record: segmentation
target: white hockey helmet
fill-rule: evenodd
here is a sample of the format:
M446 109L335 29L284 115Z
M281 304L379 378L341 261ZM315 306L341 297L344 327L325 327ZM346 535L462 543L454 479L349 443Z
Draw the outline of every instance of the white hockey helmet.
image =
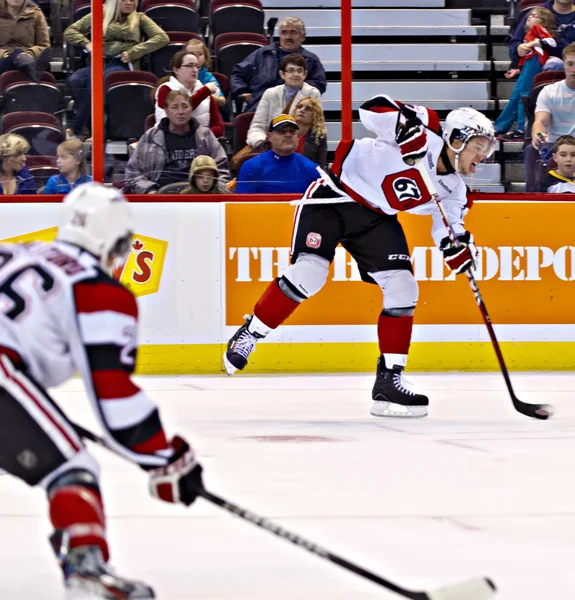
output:
M456 153L456 161L458 162L459 154L465 147L470 139L476 137L480 137L485 138L488 142L488 147L486 153L488 158L492 155L495 149L495 133L493 125L491 121L481 113L474 109L467 107L463 107L452 111L447 115L443 131L443 138L449 148ZM459 149L454 148L452 144L456 140L462 141L462 145Z
M110 257L115 257L123 262L130 251L133 226L133 220L129 204L124 196L118 189L108 188L99 183L92 182L79 185L64 198L57 235L57 240L63 241L79 246L99 258L101 266L108 271L112 268L109 262Z

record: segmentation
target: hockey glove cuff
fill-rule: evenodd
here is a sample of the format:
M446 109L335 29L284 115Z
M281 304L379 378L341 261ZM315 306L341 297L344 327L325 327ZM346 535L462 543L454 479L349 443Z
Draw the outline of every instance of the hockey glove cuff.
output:
M396 135L396 141L399 147L404 162L411 165L417 160L424 158L428 151L427 136L424 126L418 118L414 116L409 118L404 125L400 127Z
M444 260L448 267L457 274L476 269L476 263L475 259L477 255L477 250L475 246L472 234L467 231L457 237L460 245L455 246L447 236L441 241L440 248L443 254Z
M202 467L197 461L193 451L187 442L177 435L170 444L174 450L174 454L167 465L149 471L150 480L149 487L151 495L166 502L175 503L181 503L187 506L193 503L203 488L202 475Z

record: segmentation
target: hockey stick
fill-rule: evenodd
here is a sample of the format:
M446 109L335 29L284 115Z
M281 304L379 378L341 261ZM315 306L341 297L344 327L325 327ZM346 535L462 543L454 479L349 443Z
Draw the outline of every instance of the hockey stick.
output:
M514 407L518 412L529 417L538 419L545 420L552 416L554 411L553 407L548 404L532 404L524 402L518 399L514 391L498 340L495 334L494 328L471 268L465 272L474 295L490 337L497 357L498 362ZM452 227L447 218L438 196L435 186L427 170L419 159L415 164L421 175L427 188L433 199L442 220L448 231L449 238L455 246L459 246L460 243Z
M265 530L341 567L375 583L401 596L414 600L484 600L491 597L497 591L495 586L488 578L476 578L429 592L408 590L330 552L324 548L280 526L269 520L230 502L210 492L203 487L197 490L199 496L233 514ZM104 447L116 453L115 449L109 446L105 440L82 427L74 424L76 430L80 436Z

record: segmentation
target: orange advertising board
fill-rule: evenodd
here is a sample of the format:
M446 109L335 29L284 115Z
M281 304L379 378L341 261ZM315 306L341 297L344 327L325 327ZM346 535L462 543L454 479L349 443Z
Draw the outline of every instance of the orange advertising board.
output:
M575 203L496 203L475 203L466 220L466 226L474 235L479 251L476 277L493 321L498 324L575 324ZM226 325L240 325L268 284L289 265L294 208L288 204L230 204L225 207ZM431 217L404 214L399 217L404 226L412 254L414 273L420 287L420 298L414 321L419 324L480 324L482 320L466 278L461 276L456 279L443 264L441 253L434 246L431 236ZM296 311L285 325L353 325L374 324L381 309L382 299L380 288L361 282L356 265L347 252L339 247L325 287Z

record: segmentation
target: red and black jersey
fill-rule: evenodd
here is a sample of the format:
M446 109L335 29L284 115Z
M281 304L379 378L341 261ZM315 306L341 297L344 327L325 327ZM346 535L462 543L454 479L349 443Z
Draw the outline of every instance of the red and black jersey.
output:
M107 441L128 458L146 468L165 465L172 452L167 442L156 405L130 378L136 362L138 310L136 300L131 292L101 269L97 260L90 254L72 245L57 242L52 244L41 243L0 246L0 309L0 346L12 349L22 360L35 380L45 388L59 385L79 371L84 381L88 395L106 433Z

